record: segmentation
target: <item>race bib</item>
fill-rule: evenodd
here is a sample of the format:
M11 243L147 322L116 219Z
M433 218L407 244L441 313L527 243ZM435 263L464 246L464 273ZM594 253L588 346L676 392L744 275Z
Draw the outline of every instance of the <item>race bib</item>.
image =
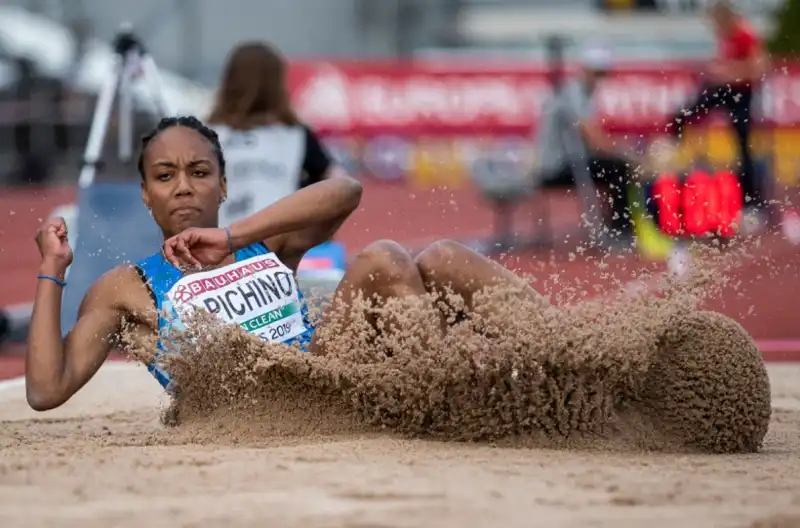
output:
M304 320L296 281L293 272L280 261L273 252L239 262L211 271L192 274L179 280L167 294L167 299L179 318L189 310L200 309L212 314L224 323L237 324L249 333L256 335L268 342L281 343L300 335L308 330Z

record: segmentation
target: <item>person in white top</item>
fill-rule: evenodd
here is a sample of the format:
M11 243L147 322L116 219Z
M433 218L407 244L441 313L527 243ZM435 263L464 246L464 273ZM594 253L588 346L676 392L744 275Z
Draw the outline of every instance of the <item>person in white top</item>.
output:
M642 162L629 145L624 145L604 131L594 98L595 90L614 65L612 53L606 48L594 45L583 49L579 74L558 87L546 104L536 138L538 151L542 154L539 168L546 185L557 187L586 184L590 180L607 191L611 207L607 214L606 223L614 238L626 243L633 237L632 215L627 200L627 188L632 178L633 168Z
M300 121L292 106L289 91L286 85L287 63L279 51L267 44L259 42L246 42L234 49L228 59L222 78L216 101L208 122L218 135L228 159L228 197L220 209L219 225L226 226L247 217L297 190L330 177L334 171L342 171L335 167L330 156L312 129Z

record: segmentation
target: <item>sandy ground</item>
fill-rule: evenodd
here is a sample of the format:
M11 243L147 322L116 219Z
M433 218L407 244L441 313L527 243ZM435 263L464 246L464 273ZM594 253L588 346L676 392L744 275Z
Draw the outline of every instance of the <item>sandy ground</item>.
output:
M472 526L680 526L800 526L800 365L770 365L774 412L765 448L761 454L741 456L655 455L515 449L383 438L345 437L326 439L283 439L261 449L186 444L167 441L158 419L161 400L158 388L143 369L132 365L109 364L82 392L60 410L37 415L26 408L22 383L0 383L0 527L246 526L349 527Z

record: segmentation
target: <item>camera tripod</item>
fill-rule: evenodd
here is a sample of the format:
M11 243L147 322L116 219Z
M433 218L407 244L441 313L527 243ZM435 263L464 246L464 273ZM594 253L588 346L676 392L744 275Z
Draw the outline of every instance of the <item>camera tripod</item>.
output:
M120 162L129 163L133 157L134 106L134 83L142 78L149 82L154 105L151 110L156 120L171 114L168 103L163 95L160 74L154 61L129 25L124 25L113 41L114 63L114 70L102 86L92 119L82 167L79 178L79 189L85 189L93 184L98 169L102 168L101 155L110 124L115 98L119 92L118 125L118 155Z

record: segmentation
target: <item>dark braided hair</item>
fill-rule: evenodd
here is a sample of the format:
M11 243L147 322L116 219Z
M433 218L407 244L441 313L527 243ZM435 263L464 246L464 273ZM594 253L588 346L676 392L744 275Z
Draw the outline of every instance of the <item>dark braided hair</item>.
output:
M144 156L151 142L163 131L170 128L178 126L189 128L198 132L211 143L215 155L220 168L220 174L225 175L225 159L223 154L222 147L216 132L202 123L200 120L192 116L180 116L176 117L168 117L162 118L153 130L142 137L141 142L141 147L137 167L142 179L145 180L144 161Z

